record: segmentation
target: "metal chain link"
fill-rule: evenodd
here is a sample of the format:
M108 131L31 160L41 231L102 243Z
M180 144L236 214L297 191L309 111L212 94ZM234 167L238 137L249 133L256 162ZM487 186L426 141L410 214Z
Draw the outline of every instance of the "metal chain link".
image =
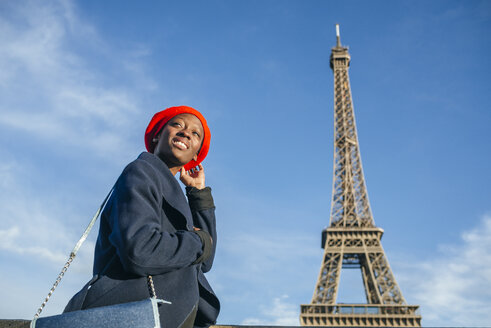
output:
M156 298L156 293L152 277L150 274L148 277L148 284L151 295L154 298Z
M50 291L44 301L39 308L34 316L34 319L40 318L39 317L43 310L45 306L54 292L64 275L68 269L72 262L75 257L75 253L71 253L71 254L58 276ZM148 277L148 284L150 293L153 298L156 298L156 293L152 276L150 274Z
M60 282L71 263L75 257L75 253L71 253L69 258L62 269L57 278L46 298L40 307L37 311L38 312L34 315L34 319L40 318L39 317L43 309L51 296Z
M43 309L51 296L60 282L76 255L79 249L86 239L99 215L105 206L108 200L114 189L114 186L113 186L98 209L95 214L92 218L89 224L79 240L70 254L69 258L58 276L53 286L47 296L45 300L40 307L35 315L33 320L36 320L40 315Z

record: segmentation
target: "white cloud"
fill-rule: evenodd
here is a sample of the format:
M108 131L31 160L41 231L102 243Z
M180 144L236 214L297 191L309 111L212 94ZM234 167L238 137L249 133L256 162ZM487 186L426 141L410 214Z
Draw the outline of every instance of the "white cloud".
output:
M70 0L26 1L3 2L0 6L0 126L2 132L0 162L0 290L9 291L9 305L0 307L0 318L29 318L44 298L92 214L79 211L83 205L75 203L78 195L82 204L88 192L68 196L62 193L71 192L72 188L58 189L63 183L65 167L72 164L65 158L70 152L90 155L90 159L80 165L97 167L98 159L108 160L118 165L127 161L120 158L133 152L135 128L141 134L143 116L139 108L146 91L156 87L145 71L145 58L151 51L144 45L125 45L125 51L116 50L108 40L104 40L94 26L80 15L75 2ZM91 277L94 243L97 232L96 226L89 239L83 246L47 309L46 314L60 313L69 298ZM44 147L36 151L52 154L60 160L48 162L48 171L45 159L29 158L29 148ZM17 145L12 142L17 134L22 140ZM78 183L75 178L67 183ZM23 155L18 157L16 151L21 151Z
M59 205L34 199L27 190L21 186L16 188L9 188L8 193L0 193L0 204L2 219L0 226L0 254L7 253L14 255L27 262L34 262L51 267L58 268L66 261L71 250L78 238L77 234L82 233L84 226L77 229L69 228L70 221L65 219L68 213L74 213L67 205ZM73 217L79 218L77 214L69 214ZM81 259L87 261L89 265L92 259ZM14 177L13 179L20 181Z
M18 226L14 226L5 230L0 230L0 250L12 252L17 254L22 255L34 256L41 260L46 260L50 261L54 263L62 263L66 259L66 255L60 252L55 252L45 247L27 246L23 246L18 242L20 235L20 230L21 230Z
M0 290L5 291L5 295L9 295L9 302L0 306L0 318L30 319L43 300L56 278L74 245L81 234L85 225L77 224L73 227L70 222L88 222L88 218L82 218L72 209L73 205L63 203L58 196L40 193L37 189L31 190L29 184L31 177L24 165L14 160L9 160L0 155L4 161L0 166ZM95 231L87 242L83 246L62 283L63 287L58 289L47 308L46 314L56 314L61 312L69 298L90 278L92 265L94 244L93 239L97 233Z
M239 232L219 237L219 243L214 268L207 276L211 284L222 302L222 314L219 319L221 324L230 324L232 319L242 324L265 325L299 325L299 317L300 303L310 299L313 286L313 281L318 270L319 258L322 254L320 248L314 246L310 237L298 231L283 231L275 233L257 230L257 233ZM240 313L231 315L238 308L245 309ZM306 278L312 272L312 278Z
M75 212L71 204L65 204L60 199L60 195L50 195L41 193L36 189L32 191L28 181L32 178L29 168L14 160L4 159L6 163L0 163L0 256L6 254L15 255L18 259L27 262L34 262L51 267L59 268L68 257L69 253L85 227L83 224L78 228L70 226L71 222L84 222L84 218ZM84 255L80 260L90 265L91 259ZM87 223L90 218L86 218Z
M299 308L298 304L287 303L288 295L282 295L281 297L277 297L273 299L273 304L268 306L267 308L262 308L261 313L263 314L263 318L247 318L240 324L245 325L267 325L290 326L299 326Z
M406 268L402 275L404 285L408 287L405 295L410 303L420 304L421 313L423 317L423 325L428 326L487 326L491 321L491 253L491 215L485 215L479 226L464 232L460 242L452 245L441 245L437 257L431 260L422 262L415 262Z
M228 273L235 277L249 280L251 275L256 276L256 284L261 281L261 276L270 276L264 273L274 273L288 265L293 261L301 261L319 257L320 252L318 248L308 246L311 240L310 236L306 236L296 232L288 233L275 234L267 233L263 234L257 233L238 233L233 236L224 236L221 242L220 251L229 257L231 262L238 261L232 265L238 269Z
M14 161L5 161L5 159L4 158L4 162L0 162L0 185L1 187L6 189L14 185L14 180L12 175L12 171L15 169L16 165Z
M129 133L138 119L140 97L132 86L119 81L111 81L101 74L95 65L113 65L119 67L118 75L124 75L129 81L138 80L138 86L155 88L154 83L146 76L142 67L143 59L150 51L143 45L135 45L135 50L129 49L127 55L123 54L107 45L98 34L96 29L87 22L80 18L73 2L66 0L44 2L26 1L12 2L0 17L0 84L3 88L0 92L0 125L19 130L26 134L67 145L90 150L94 153L107 158L115 158L111 150L122 155L129 146Z

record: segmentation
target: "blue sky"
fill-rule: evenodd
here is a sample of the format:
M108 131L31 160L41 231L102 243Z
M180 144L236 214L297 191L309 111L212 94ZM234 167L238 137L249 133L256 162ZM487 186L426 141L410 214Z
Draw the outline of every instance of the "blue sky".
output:
M182 103L202 110L212 130L212 147L205 164L207 183L213 188L217 211L219 238L214 270L207 275L222 302L219 324L252 324L297 325L300 304L310 302L321 262L320 233L329 222L332 181L333 139L333 79L329 64L330 48L335 45L335 23L341 24L341 43L349 46L352 58L350 74L363 166L375 223L386 231L382 243L407 303L420 305L424 326L482 326L491 323L491 176L489 172L491 153L491 113L490 54L491 1L179 1L0 1L0 289L5 297L0 302L0 318L31 318L50 288L79 235L125 165L144 150L143 131L154 112ZM46 308L46 315L60 312L72 294L90 278L95 230ZM339 302L364 302L359 272L343 271Z

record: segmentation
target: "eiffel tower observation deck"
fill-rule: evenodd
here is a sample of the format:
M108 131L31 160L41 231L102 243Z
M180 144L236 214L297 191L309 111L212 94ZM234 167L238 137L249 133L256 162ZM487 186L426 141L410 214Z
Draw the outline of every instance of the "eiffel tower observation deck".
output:
M408 305L405 300L392 272L381 244L383 229L375 226L368 197L362 166L348 72L350 64L350 55L347 47L341 46L339 28L336 24L337 42L331 53L330 64L334 74L334 158L333 185L330 224L322 233L322 245L324 252L320 271L312 299L310 304L301 305L300 322L302 326L345 327L421 327L421 317L418 313L418 305ZM337 303L337 298L342 268L360 268L367 302L367 304L353 304Z

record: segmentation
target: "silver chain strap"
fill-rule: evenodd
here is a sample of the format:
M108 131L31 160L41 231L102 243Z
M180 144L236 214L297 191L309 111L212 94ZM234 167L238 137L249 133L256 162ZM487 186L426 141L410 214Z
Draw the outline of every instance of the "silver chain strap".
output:
M156 298L156 293L154 285L152 276L150 274L148 277L148 283L150 292L152 297L155 298Z
M43 309L51 296L60 282L71 263L75 257L75 253L71 253L69 258L62 269L57 278L50 291L44 301L41 305L37 312L34 316L34 319L40 318L39 317Z
M34 316L34 320L39 318L40 314L61 280L68 269L71 263L75 257L79 249L86 239L94 224L108 200L114 189L114 186L109 193L108 193L103 202L91 220L89 224L79 240L70 254L68 259L57 278L46 298L39 308Z
M34 319L40 318L39 317L45 306L49 300L49 299L55 290L66 272L71 264L71 263L75 257L75 253L74 255L72 252L69 258L62 269L57 278L46 298L37 311L38 312L34 315ZM148 285L151 296L151 297L156 298L156 293L154 284L153 279L151 275L149 275L148 278Z

